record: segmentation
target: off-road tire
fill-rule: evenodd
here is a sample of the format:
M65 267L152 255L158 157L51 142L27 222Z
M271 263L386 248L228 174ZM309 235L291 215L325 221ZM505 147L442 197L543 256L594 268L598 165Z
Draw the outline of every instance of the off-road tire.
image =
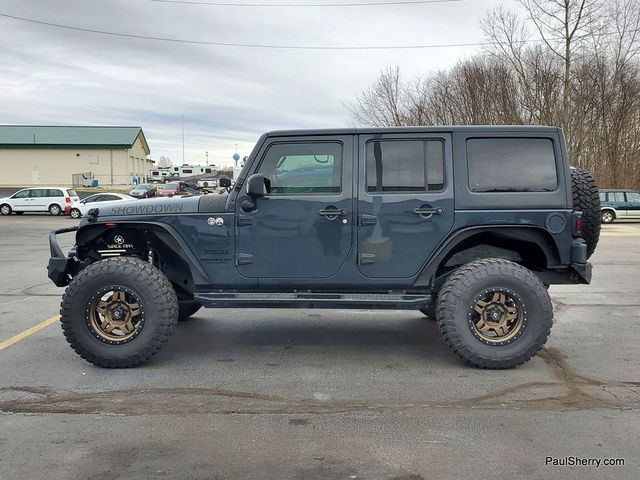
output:
M60 312L62 329L67 340L73 349L84 359L98 366L110 368L124 368L137 366L146 362L166 343L173 332L177 322L178 312L178 302L173 286L163 273L148 263L134 258L121 257L102 260L91 264L74 277L63 295ZM100 289L111 286L128 289L136 294L144 308L144 324L137 336L127 343L115 345L105 343L96 337L90 330L87 319L92 300Z
M552 305L546 288L536 275L521 265L506 260L486 258L474 261L459 268L448 278L440 292L437 305L438 324L444 340L455 353L470 365L486 369L506 369L515 367L528 361L543 347L550 333L553 319ZM522 299L527 320L519 337L512 341L501 345L484 343L474 334L470 312L478 295L496 288L512 290Z
M57 204L51 204L48 208L49 213L54 216L56 216L60 215L63 211L61 207Z
M10 205L6 204L2 204L1 206L0 204L0 214L5 215L9 215L12 213L12 209Z
M178 321L183 321L189 318L202 308L201 304L193 300L184 300L178 302Z
M71 218L76 219L80 219L82 216L82 214L80 210L76 208L72 208L74 209L71 209L70 214L69 214Z
M574 210L582 212L582 236L587 245L587 258L591 257L595 250L599 240L602 217L599 191L593 178L589 172L578 167L571 167L572 192L573 204Z

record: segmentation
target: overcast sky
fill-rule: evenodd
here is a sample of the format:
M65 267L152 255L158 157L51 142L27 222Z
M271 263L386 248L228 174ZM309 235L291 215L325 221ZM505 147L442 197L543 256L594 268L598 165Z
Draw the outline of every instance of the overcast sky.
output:
M288 128L340 127L352 125L350 113L344 106L375 79L382 68L398 65L406 76L451 67L457 60L473 55L481 47L463 47L430 49L346 51L282 50L196 45L117 37L63 29L19 21L0 17L0 124L140 125L144 130L154 159L166 154L177 164L182 162L181 126L180 115L184 115L187 163L203 163L208 150L210 163L230 165L236 142L241 156L249 153L260 134L268 130ZM218 42L320 46L396 45L458 43L483 41L478 21L487 9L501 2L493 0L470 0L447 3L339 8L297 7L257 8L161 3L149 0L0 0L0 13L78 27L138 35ZM372 0L224 0L230 3L358 3ZM503 0L507 6L514 6L513 0Z

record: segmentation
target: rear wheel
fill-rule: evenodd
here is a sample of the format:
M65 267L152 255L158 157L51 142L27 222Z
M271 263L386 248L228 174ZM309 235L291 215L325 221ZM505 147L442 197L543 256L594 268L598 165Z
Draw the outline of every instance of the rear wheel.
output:
M5 215L10 215L12 212L11 206L7 204L4 204L0 205L0 214Z
M112 368L133 367L145 362L167 342L175 327L178 314L178 304L174 289L165 275L150 264L137 259L123 257L102 260L88 266L73 279L64 294L61 306L61 323L64 334L72 348L84 359L98 366Z
M53 204L49 206L48 210L51 215L56 216L60 215L62 212L62 210L60 206L56 204Z
M196 301L190 300L184 300L178 302L178 321L183 321L189 318L201 309L202 305Z
M521 265L502 259L481 259L464 265L449 277L441 291L437 306L439 327L445 341L455 353L468 363L479 368L506 369L521 365L530 359L543 347L550 332L553 316L552 305L546 288L537 276Z

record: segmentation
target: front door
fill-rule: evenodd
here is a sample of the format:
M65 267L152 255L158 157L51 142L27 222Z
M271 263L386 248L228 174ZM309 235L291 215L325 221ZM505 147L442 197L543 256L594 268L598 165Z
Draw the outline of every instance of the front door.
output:
M354 205L352 181L353 177L353 136L338 136L336 137L274 138L267 142L258 154L247 176L256 173L264 175L270 182L270 191L265 197L257 199L255 211L242 204L248 199L243 188L236 202L237 222L237 247L236 262L238 271L244 276L254 278L327 278L336 274L344 264L350 252L353 234Z
M407 278L416 275L431 254L452 228L454 217L451 134L435 134L410 134L360 135L359 146L358 239L358 268L364 276L372 278Z
M30 197L30 190L22 190L14 194L11 198L12 209L16 211L27 211L31 210L30 205L31 200Z

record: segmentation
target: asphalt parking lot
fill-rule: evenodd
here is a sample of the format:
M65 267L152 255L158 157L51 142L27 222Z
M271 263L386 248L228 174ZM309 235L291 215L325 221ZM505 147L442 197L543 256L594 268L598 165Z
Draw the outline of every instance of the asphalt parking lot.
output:
M467 367L445 348L434 323L416 312L323 310L202 310L192 319L179 325L169 344L145 366L128 370L106 370L89 365L69 348L55 319L62 291L48 282L45 268L49 255L46 234L51 229L75 224L67 218L28 214L0 218L0 430L0 479L38 479L249 478L272 479L606 478L637 478L640 458L639 434L640 430L640 223L607 224L594 258L594 280L590 286L552 287L556 321L545 351L524 366L511 371L482 371ZM623 458L625 466L546 466L546 457L563 458L569 456L598 459Z

